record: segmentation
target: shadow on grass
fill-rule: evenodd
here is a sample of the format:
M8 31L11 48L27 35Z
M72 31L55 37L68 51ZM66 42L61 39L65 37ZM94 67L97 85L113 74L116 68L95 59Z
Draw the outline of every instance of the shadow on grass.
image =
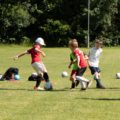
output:
M120 90L120 87L109 87L111 88L106 88L108 89L115 90L116 89Z
M11 90L22 91L29 91L31 89L27 89L17 88L0 88L0 92L2 90L9 90L7 91Z
M0 88L0 91L3 91L1 90L6 91L36 91L33 89L29 89L15 88ZM40 92L60 92L69 91L69 89L65 88L63 89L54 89L50 91L49 90L47 91L45 90L41 91L37 91Z
M120 98L78 98L76 99L88 100L92 100L105 101L120 101Z
M10 90L13 91L11 90L15 91L13 90L18 91L36 91L34 89L30 89L20 88L0 88L0 92L2 90L7 90L8 91ZM51 91L44 91L46 90L42 91L38 91L41 92L64 92L69 91L67 92L71 91L70 88L62 88L60 89L54 89ZM116 87L112 88L108 88L104 89L101 90L105 90L110 91L108 90L113 91L120 91L120 88ZM86 91L93 90L100 90L102 89L90 88ZM75 88L77 89L73 91L75 91L81 88ZM94 100L94 99L93 98L93 100Z
M101 90L114 91L120 91L120 87L109 87L105 89L92 88L87 89L90 90L88 89L92 90Z

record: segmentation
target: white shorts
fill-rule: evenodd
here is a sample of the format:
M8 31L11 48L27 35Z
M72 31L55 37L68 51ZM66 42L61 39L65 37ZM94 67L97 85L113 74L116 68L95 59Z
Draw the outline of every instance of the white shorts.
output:
M47 72L45 65L41 62L36 62L32 64L32 66L38 74L44 74L42 73Z

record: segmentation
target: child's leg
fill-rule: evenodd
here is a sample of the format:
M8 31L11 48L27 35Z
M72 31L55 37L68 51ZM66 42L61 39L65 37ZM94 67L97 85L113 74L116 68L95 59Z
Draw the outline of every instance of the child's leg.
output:
M43 73L43 77L47 83L48 82L51 80L49 80L49 76L47 72L45 72Z
M40 73L36 80L36 84L35 87L38 88L39 87L42 80L44 79Z
M97 79L101 78L100 77L100 73L97 72L97 70L94 74L94 78Z
M100 73L96 72L95 72L94 77L95 82L96 80L96 87L101 86L102 86L100 81L99 76L98 74Z
M81 84L81 88L84 89L91 86L92 82L93 81L89 80L82 76L76 76L76 78Z
M82 69L78 69L77 72L76 79L80 81L81 85L81 89L84 90L87 88L90 82L89 80L83 77L84 72L85 74L86 68L80 68Z
M76 71L74 70L72 70L71 74L70 79L72 83L71 85L71 89L74 89L76 84L75 83L76 77L75 79Z
M74 76L71 76L70 79L72 83L71 84L71 89L74 89L75 87L75 81Z
M99 88L105 88L102 83L100 78L100 74L101 73L95 72L94 76L94 80L96 80L96 87Z
M76 79L83 82L88 82L90 81L82 76L76 76Z
M39 87L42 80L44 80L43 75L43 68L41 63L36 63L38 62L34 63L33 62L32 66L38 74L38 77L37 78L35 87L38 88Z
M96 82L96 87L99 88L105 88L102 84L100 78L100 69L98 67L94 67L90 66L89 69L90 67L91 73L94 77L94 79Z
M88 85L84 82L80 81L81 89L82 90L86 90L87 86Z
M42 63L43 71L43 77L46 82L47 82L51 81L49 80L49 76L45 65Z

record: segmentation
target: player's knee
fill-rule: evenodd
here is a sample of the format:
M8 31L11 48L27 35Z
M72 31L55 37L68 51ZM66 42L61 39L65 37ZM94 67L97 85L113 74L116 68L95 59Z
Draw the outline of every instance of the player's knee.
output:
M39 74L37 77L37 80L41 80L40 81L44 80L43 76L41 75L43 74Z
M98 74L95 74L94 76L94 80L98 79L99 78Z
M72 75L70 78L70 81L74 81L74 77Z

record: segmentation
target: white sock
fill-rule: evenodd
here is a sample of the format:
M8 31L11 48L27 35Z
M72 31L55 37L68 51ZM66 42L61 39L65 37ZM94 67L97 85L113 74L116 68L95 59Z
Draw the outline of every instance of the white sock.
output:
M80 81L81 88L86 88L86 82Z
M89 80L85 78L80 76L76 76L76 79L80 81L81 82L89 82Z

